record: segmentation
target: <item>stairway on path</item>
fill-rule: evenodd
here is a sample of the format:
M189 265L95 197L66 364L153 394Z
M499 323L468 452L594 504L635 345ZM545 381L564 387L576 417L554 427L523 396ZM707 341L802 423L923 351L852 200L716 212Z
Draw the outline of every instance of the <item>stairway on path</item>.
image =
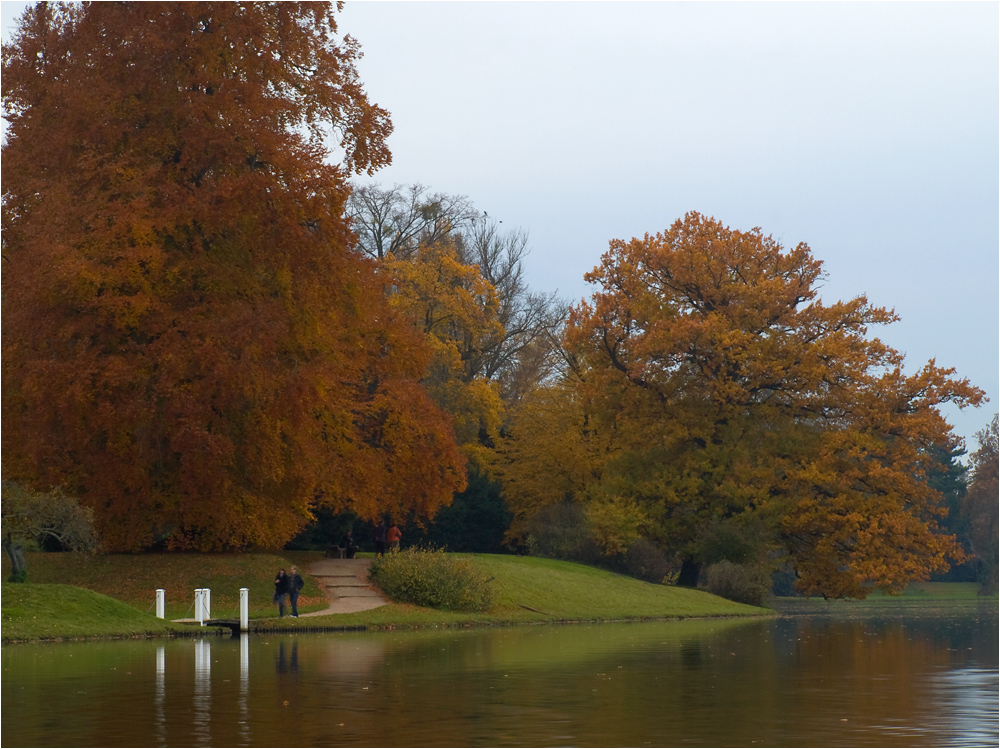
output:
M325 592L330 603L329 607L322 611L304 614L300 616L315 616L336 613L349 613L367 610L384 605L389 602L367 582L367 573L370 563L369 559L323 559L310 565L309 572Z

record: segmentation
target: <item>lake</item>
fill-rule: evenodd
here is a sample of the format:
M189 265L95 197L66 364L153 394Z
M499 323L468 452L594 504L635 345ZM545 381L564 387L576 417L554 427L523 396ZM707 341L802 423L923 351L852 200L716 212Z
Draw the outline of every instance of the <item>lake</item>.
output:
M695 620L650 623L546 625L504 628L281 635L3 646L2 746L953 746L998 746L998 627L996 602L953 610L875 610L861 617L800 616L758 620Z

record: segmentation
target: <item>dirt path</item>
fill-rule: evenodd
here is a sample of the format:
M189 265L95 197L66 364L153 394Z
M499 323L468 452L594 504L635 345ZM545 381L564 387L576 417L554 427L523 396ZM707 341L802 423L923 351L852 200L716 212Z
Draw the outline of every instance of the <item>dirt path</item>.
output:
M310 565L309 572L325 592L330 603L326 610L300 614L300 618L357 612L372 609L385 605L389 602L367 582L367 573L370 561L366 559L322 559Z

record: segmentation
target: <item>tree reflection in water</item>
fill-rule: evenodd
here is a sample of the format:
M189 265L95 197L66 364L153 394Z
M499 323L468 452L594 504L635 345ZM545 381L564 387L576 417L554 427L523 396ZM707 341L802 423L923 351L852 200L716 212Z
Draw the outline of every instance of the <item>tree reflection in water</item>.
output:
M286 636L262 635L157 643L131 642L4 647L3 705L20 720L2 722L3 745L158 746L309 746L350 745L469 746L525 744L538 746L713 745L899 746L997 744L997 619L995 602L981 612L977 607L958 615L840 620L827 617L525 627L458 631L420 631ZM50 720L55 699L63 719Z

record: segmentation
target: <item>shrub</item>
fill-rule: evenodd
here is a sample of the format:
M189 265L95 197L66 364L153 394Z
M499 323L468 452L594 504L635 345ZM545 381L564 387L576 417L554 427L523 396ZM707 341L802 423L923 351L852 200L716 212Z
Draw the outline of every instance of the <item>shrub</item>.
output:
M526 544L531 555L576 562L593 565L599 563L604 556L593 537L585 509L580 505L571 501L545 506L526 522L525 527Z
M625 567L629 575L652 583L663 583L672 572L670 564L661 549L647 539L641 537L629 547L625 555Z
M733 563L728 561L722 561L709 566L706 571L706 587L709 592L732 601L758 606L762 604L769 590L769 580L765 571L760 567Z
M495 601L495 587L493 581L475 567L470 559L449 555L440 550L411 548L402 551L392 552L373 560L369 569L369 579L394 601L447 610L468 612L487 611Z

